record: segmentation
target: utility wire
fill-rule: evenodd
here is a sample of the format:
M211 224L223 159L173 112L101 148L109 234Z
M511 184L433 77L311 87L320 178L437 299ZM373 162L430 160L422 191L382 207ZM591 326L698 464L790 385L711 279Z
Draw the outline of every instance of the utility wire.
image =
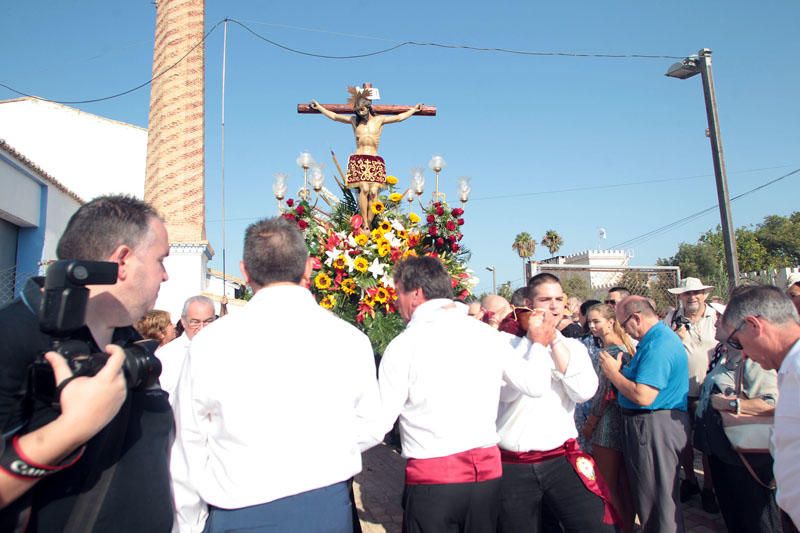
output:
M548 57L569 57L615 59L672 59L677 60L684 59L685 56L651 55L643 54L618 54L596 53L566 52L551 52L522 50L494 47L481 47L457 44L450 44L431 42L405 41L387 48L362 54L337 56L333 55L319 54L295 49L271 40L255 31L243 23L234 19L227 20L238 25L256 37L272 45L287 51L301 55L326 59L354 59L374 56L391 52L405 46L432 47L447 49L455 49L482 52L500 53L529 56Z
M668 178L628 182L582 187L577 187L531 192L470 198L470 201L492 200L514 198L537 196L552 194L619 188L640 185L669 182L673 183L677 181L691 180L713 176L710 174L703 174L674 178ZM745 170L737 172L732 172L729 174L736 174L756 172L767 170L772 170L786 167L784 166L774 166Z
M571 52L553 52L520 50L496 47L479 47L466 45L431 42L405 41L384 49L360 54L338 56L314 53L292 48L272 40L258 33L243 23L234 19L227 18L217 22L187 53L170 66L157 74L147 81L132 88L118 93L103 97L83 100L54 100L30 94L0 82L0 86L18 95L50 102L69 105L94 103L114 99L129 94L149 85L154 81L174 68L193 52L198 46L202 45L218 26L227 21L236 24L257 38L269 44L289 52L306 56L327 59L340 60L366 58L391 52L406 46L429 47L448 49L544 57L566 57L612 59L670 59L681 60L684 56L633 54L615 54Z
M677 228L718 208L718 204L694 213L664 226L660 227L628 240L612 246L612 248L622 248L636 243L641 244L662 233ZM800 167L788 173L769 181L749 190L730 198L731 203L732 202L754 193L800 172Z
M100 102L120 97L129 94L149 85L154 81L162 76L174 68L193 52L196 48L203 44L216 28L225 21L219 21L205 34L201 40L197 43L184 55L174 63L154 76L146 82L125 91L108 96L92 99L67 101L69 100L54 100L37 96L20 91L0 82L1 86L19 95L39 100L62 104L83 104Z

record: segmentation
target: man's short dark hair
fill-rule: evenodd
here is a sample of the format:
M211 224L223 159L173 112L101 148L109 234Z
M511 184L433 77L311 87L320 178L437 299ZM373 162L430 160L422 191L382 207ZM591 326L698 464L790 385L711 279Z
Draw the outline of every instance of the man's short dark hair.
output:
M71 217L58 243L56 252L58 259L73 259L101 261L107 259L119 246L124 245L134 248L139 245L148 233L151 219L155 218L160 220L160 215L152 206L134 197L123 195L100 196L80 207Z
M511 305L516 307L520 307L525 305L525 301L528 297L528 291L527 287L522 287L515 290L512 294L511 301Z
M557 284L561 286L560 278L550 273L544 272L536 275L530 278L527 285L528 289L528 297L532 300L534 299L539 286L545 284Z
M593 299L589 299L591 300L587 300L580 305L579 311L581 315L586 316L590 308L594 306L602 303L601 301Z
M244 242L243 261L248 274L252 281L261 286L279 282L299 283L303 277L308 257L308 250L301 232L294 223L281 217L262 220L254 223L247 228Z
M441 298L452 299L453 293L449 274L439 260L428 256L422 257L410 257L397 264L393 277L395 284L401 283L404 292L409 292L421 288L426 300Z
M723 322L726 326L734 328L747 316L759 316L771 323L777 325L791 323L800 324L800 317L790 298L780 288L770 285L737 286L731 293L731 297L723 316Z
M623 286L614 286L616 287L609 288L607 292L608 293L616 292L620 293L621 297L623 298L627 296L631 295L631 291L627 288Z

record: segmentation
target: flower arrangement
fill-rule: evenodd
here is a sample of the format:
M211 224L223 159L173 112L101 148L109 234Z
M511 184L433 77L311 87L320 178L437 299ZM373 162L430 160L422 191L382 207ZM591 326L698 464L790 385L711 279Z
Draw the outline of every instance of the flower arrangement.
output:
M382 354L386 346L405 326L395 306L397 297L392 277L394 264L406 257L427 255L439 258L450 275L455 298L464 300L478 281L466 267L469 254L461 244L464 209L450 208L442 201L430 203L423 211L424 218L414 212L402 213L403 194L395 190L398 179L388 175L387 186L371 206L375 216L370 230L365 229L351 190L343 189L344 200L334 206L330 215L303 200L287 199L282 216L296 223L303 232L313 263L313 271L310 289L320 305L364 331L370 339L376 353Z

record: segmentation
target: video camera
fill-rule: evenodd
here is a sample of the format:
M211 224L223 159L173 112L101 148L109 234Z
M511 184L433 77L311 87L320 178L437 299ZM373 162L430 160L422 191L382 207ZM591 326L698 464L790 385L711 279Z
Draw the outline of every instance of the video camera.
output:
M677 310L673 313L672 322L672 329L675 330L679 329L682 325L688 332L691 327L691 321Z
M111 285L117 282L118 265L112 262L61 260L50 265L42 284L42 278L35 278L27 289L25 295L31 310L37 313L41 331L52 337L51 348L65 358L75 376L93 376L102 369L109 356L104 352L92 353L89 345L85 341L70 338L77 330L85 325L86 314L89 292L87 285ZM127 384L129 389L144 389L154 385L161 372L161 364L154 354L159 342L155 340L139 340L123 346L125 357L123 369ZM59 406L53 369L42 354L29 368L29 394L39 400L55 407Z

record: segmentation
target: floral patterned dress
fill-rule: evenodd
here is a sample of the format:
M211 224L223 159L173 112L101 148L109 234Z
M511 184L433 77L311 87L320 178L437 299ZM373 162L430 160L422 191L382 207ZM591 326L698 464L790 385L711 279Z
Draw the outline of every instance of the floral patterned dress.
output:
M578 432L578 442L582 451L587 453L591 453L591 442L584 437L581 433L581 429L592 412L593 403L593 399L582 403L576 404L574 412L574 417L576 428ZM602 373L599 368L599 353L601 350L599 342L596 338L591 335L586 335L578 339L585 345L587 349L594 368L599 377L602 377Z
M592 444L620 451L622 450L622 425L620 408L617 399L618 393L599 367L599 361L596 367L599 378L599 384L597 392L592 400L591 414L600 417L591 438ZM622 365L624 366L630 363L632 356L625 351L625 347L620 345L612 345L604 349L613 357L622 352Z

